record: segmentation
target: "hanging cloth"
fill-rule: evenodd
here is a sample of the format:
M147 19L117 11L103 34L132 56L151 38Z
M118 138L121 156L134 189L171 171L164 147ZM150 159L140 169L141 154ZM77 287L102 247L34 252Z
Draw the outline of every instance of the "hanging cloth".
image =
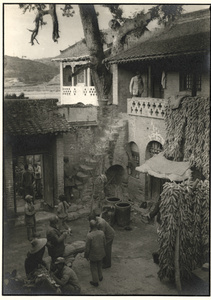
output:
M167 88L166 87L166 74L164 70L162 73L161 80L161 84L163 89Z

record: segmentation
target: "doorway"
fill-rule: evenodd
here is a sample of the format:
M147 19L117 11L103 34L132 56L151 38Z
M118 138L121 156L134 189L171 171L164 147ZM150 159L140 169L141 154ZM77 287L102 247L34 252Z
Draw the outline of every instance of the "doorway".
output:
M24 198L25 194L22 183L22 177L25 170L24 166L27 164L29 172L33 174L33 195L34 199L35 209L38 210L42 207L41 202L46 202L50 206L54 206L53 195L53 160L52 155L41 153L43 154L34 154L20 155L13 158L13 167L14 189L14 201L15 213L23 213L24 211L25 202Z
M164 97L164 90L161 84L162 74L162 72L158 70L154 70L153 72L152 79L152 87L153 91L152 96L154 98L158 98L163 99Z
M43 171L43 158L42 154L37 154L33 155L28 155L18 156L13 159L14 189L15 212L18 213L23 213L24 211L25 200L24 199L25 194L24 189L22 183L22 177L25 169L25 165L28 165L28 168L29 172L33 174L34 181L33 182L33 191L35 204L35 208L38 208L41 199L43 199L43 175L42 177Z
M166 180L158 178L151 176L147 174L145 178L146 186L145 195L148 200L157 201L162 191L162 187ZM146 151L146 161L155 155L158 154L162 151L163 147L162 147L161 143L160 143L156 141L152 141L148 143Z

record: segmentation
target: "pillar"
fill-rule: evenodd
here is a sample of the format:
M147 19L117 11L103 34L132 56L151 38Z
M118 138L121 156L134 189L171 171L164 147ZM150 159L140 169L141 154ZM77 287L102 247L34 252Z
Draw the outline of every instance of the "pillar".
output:
M64 63L60 62L60 103L63 104L62 96L63 92L62 94L63 90L63 64Z
M87 71L87 86L91 86L91 79L90 72L90 68L88 68Z
M74 71L74 67L75 66L71 65L72 69L72 87L74 87L74 75L73 77Z
M119 65L115 64L113 66L113 104L118 105L118 66Z

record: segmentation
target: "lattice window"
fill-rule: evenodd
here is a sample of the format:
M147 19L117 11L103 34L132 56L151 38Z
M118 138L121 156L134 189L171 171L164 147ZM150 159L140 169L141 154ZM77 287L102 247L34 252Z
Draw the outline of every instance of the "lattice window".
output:
M196 91L201 91L201 74L186 73L184 74L180 74L180 91L193 90L195 87L196 89ZM195 75L195 79L194 77Z

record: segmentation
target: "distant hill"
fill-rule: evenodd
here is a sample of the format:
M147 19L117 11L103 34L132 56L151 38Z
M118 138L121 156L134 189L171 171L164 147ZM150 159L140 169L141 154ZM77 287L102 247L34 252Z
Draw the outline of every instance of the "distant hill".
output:
M7 82L17 82L27 84L38 84L48 82L54 78L55 76L59 74L59 64L58 66L54 63L50 64L50 59L36 60L21 59L17 57L5 56L4 57L4 81Z
M44 58L32 60L34 61L42 63L48 65L52 67L53 66L58 69L58 73L60 70L60 65L58 61L51 61L52 58L50 57L48 58Z

